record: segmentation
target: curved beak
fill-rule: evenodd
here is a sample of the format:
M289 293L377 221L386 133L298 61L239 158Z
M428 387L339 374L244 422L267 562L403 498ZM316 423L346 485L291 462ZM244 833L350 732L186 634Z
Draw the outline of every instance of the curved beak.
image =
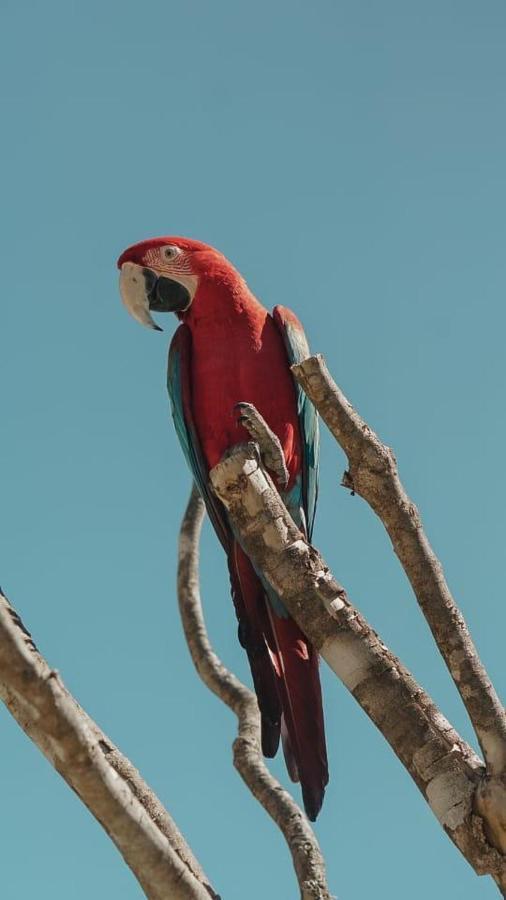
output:
M165 276L159 275L152 269L130 262L125 262L121 265L119 285L122 300L129 313L141 324L158 331L163 331L155 322L150 314L150 310L166 312L182 312L189 308L192 300L192 295L188 286Z

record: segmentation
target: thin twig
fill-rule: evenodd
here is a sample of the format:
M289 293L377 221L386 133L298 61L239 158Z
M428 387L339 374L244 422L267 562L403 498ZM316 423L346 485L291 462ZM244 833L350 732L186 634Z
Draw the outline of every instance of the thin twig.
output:
M50 667L38 651L29 633L5 596L0 593L0 695L16 720L97 819L115 844L150 900L200 900L219 899L175 824L158 799L142 779L137 771L90 718L66 689L58 673Z
M315 836L305 816L292 798L269 772L262 758L260 739L260 717L255 696L223 664L212 649L207 633L201 606L199 582L199 538L205 511L204 504L194 486L180 529L178 572L178 597L184 632L194 664L201 679L238 717L238 735L234 742L234 764L246 785L283 833L291 854L301 893L301 900L332 900L326 881L324 860Z
M345 483L366 500L385 526L441 653L465 705L484 755L488 776L500 776L506 773L506 713L480 660L463 617L453 598L445 579L442 567L424 532L418 511L408 496L399 478L394 454L361 418L332 379L322 355L307 358L292 369L294 376L316 407L332 433L348 457L349 470L345 477Z
M345 591L335 580L321 556L306 540L289 515L269 476L262 467L256 446L250 444L238 446L209 473L216 494L225 506L234 531L256 568L262 572L297 623L383 734L418 786L443 827L478 874L490 873L500 885L506 887L506 859L485 839L483 819L473 814L473 799L484 772L481 761L441 714L433 702L395 656L390 652L347 598Z

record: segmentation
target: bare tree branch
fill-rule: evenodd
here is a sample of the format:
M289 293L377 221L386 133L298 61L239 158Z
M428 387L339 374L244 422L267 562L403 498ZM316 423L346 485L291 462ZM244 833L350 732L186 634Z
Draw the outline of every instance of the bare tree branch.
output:
M418 786L443 827L478 874L490 873L501 887L506 889L506 859L488 841L484 831L484 820L472 812L475 792L485 773L481 761L441 714L433 702L395 656L390 652L347 598L345 591L335 580L318 552L310 546L289 515L269 476L262 468L255 444L238 446L209 473L216 494L227 508L228 515L246 553L263 573L301 628L383 734Z
M172 819L129 761L116 748L67 691L58 673L50 668L38 651L29 633L4 595L0 593L0 695L18 723L77 794L110 836L150 900L200 900L219 899Z
M438 646L467 710L483 752L488 776L502 776L506 771L506 713L480 660L463 617L452 596L445 579L442 567L424 532L418 511L406 493L398 475L396 459L391 449L383 444L374 432L360 417L334 382L321 355L306 359L292 369L297 380L316 407L332 433L348 457L349 470L343 483L366 500L385 526L397 555L404 569Z
M292 798L269 772L262 758L260 736L260 719L256 697L223 664L213 650L209 641L202 612L199 584L199 538L206 507L194 486L180 529L178 572L178 596L183 628L194 664L201 679L238 717L238 734L233 746L235 767L252 793L282 831L291 853L302 900L332 900L326 881L324 860L315 836L305 816Z

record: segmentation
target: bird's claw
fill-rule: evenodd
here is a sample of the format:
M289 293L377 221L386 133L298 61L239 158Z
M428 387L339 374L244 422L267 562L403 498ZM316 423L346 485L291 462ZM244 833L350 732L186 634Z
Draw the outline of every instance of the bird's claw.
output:
M237 418L237 423L243 426L258 445L262 459L266 468L274 475L278 484L281 489L286 488L289 478L283 451L279 439L269 427L254 405L246 402L239 402L234 407L234 412L239 411Z

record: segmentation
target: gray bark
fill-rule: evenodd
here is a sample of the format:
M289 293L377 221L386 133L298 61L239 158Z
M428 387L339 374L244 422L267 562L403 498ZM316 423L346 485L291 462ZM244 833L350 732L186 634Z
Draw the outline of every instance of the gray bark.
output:
M307 359L293 369L294 376L312 401L332 433L348 457L349 468L343 483L366 500L384 525L444 660L460 694L483 752L489 776L503 776L506 771L506 713L478 655L463 617L447 585L442 567L425 534L417 508L408 496L400 480L393 451L385 445L357 413L332 379L321 355Z
M407 494L399 477L395 455L362 419L332 379L323 358L319 355L307 359L292 369L295 377L315 406L347 456L349 466L342 483L365 499L384 525L451 676L459 692L482 750L486 766L486 774L481 780L474 797L475 808L483 818L488 839L501 853L506 854L506 712L479 657L464 619L448 587L442 567L425 534L418 510Z
M334 578L318 551L308 543L289 515L269 476L262 467L256 444L238 446L210 472L211 485L226 508L235 532L248 555L262 572L306 635L383 734L419 788L444 829L478 874L491 874L503 890L506 885L506 859L489 840L492 830L486 816L485 806L475 808L478 786L483 785L485 770L482 762L442 715L433 702L352 605L342 587Z
M130 762L119 751L67 691L58 673L52 669L38 651L29 633L4 595L0 593L0 696L15 719L100 823L113 841L150 900L220 900L170 816Z

